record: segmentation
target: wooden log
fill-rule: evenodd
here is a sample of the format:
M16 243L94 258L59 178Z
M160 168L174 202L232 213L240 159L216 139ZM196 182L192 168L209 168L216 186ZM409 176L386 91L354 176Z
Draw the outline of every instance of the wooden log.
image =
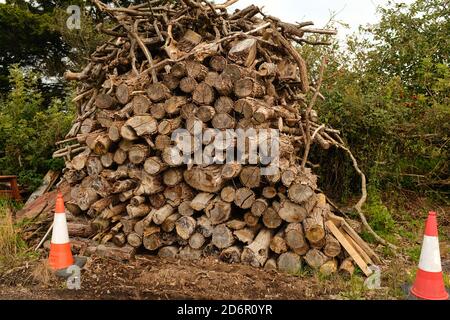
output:
M151 208L148 204L144 203L143 203L136 206L131 205L127 205L126 209L129 217L134 218L144 217L145 216L150 212Z
M142 172L141 176L141 180L138 186L134 192L135 195L150 195L159 193L164 190L164 186L163 186L161 177L157 175L156 176L147 174L145 171L140 171Z
M101 244L102 245L98 245L96 251L95 249L95 254L99 256L112 259L118 261L128 261L133 260L136 252L136 249L128 245L125 245L121 247L118 247L113 245L109 245Z
M94 230L98 233L100 233L106 230L109 226L111 222L110 219L100 218L102 217L96 217L95 219L91 221L91 225Z
M152 103L151 102L146 96L140 94L134 96L132 101L133 107L133 111L134 115L146 115L149 111Z
M320 268L329 258L325 256L322 252L317 249L310 249L306 254L304 257L305 262L311 267L315 269Z
M164 259L176 259L178 256L178 252L179 250L177 246L165 246L161 248L160 248L158 252L158 257Z
M273 199L277 194L277 190L272 186L267 186L263 188L262 193L263 197L265 197L267 199Z
M126 180L116 181L113 185L111 192L111 193L116 194L121 193L125 191L129 190L135 187L136 186L136 182L134 180L128 179Z
M264 265L264 264L268 258L270 242L272 235L271 231L268 229L262 229L258 234L252 243L244 248L241 257L241 261L244 263L249 264L255 267L259 267Z
M180 80L180 82L179 86L181 91L188 94L192 93L197 88L198 84L198 82L192 77L184 77L184 78Z
M187 74L185 62L176 62L172 67L170 71L170 74L180 79L186 75Z
M155 149L161 151L162 151L170 147L172 142L170 137L166 135L157 135L155 139Z
M261 175L260 168L256 166L245 166L241 171L239 177L242 184L244 186L251 189L252 188L256 188L260 186L261 180Z
M206 208L209 203L214 196L214 195L215 194L211 193L201 192L203 193L198 193L192 200L190 205L192 206L190 207L196 211L200 211Z
M303 220L303 224L306 238L311 242L314 243L321 241L325 237L325 233L324 222L321 209L316 207L310 215Z
M93 132L98 126L98 122L90 118L86 118L88 119L83 120L82 124L81 122L80 133L83 134L87 134Z
M150 115L154 118L158 120L164 119L166 116L165 103L156 103L150 106Z
M165 232L171 232L174 230L176 226L176 221L182 216L178 213L174 213L165 219L165 220L161 225L161 229Z
M277 232L271 240L270 245L270 249L277 254L281 254L288 251L288 247L285 239L285 235L284 228L283 228Z
M232 179L238 177L242 169L242 165L240 163L234 162L228 162L222 167L221 176L222 174L223 178L227 180Z
M234 88L232 79L229 75L223 74L217 76L213 84L214 87L220 95L224 96L228 96L232 94Z
M213 127L220 130L231 129L235 128L236 123L234 118L230 115L226 113L216 113L211 122Z
M159 82L157 83L153 83L149 85L146 91L148 95L152 102L159 102L169 98L171 95L170 91L163 83Z
M226 67L224 69L222 73L224 75L228 75L234 83L234 82L239 80L242 76L241 72L241 68L237 65L228 63Z
M238 230L242 229L246 226L246 222L241 220L235 219L234 219L226 222L226 226L231 229L234 230Z
M232 232L225 224L221 224L216 226L215 226L212 233L212 239L211 241L213 245L220 249L224 249L229 247L232 246L235 240Z
M108 152L100 157L100 159L101 163L104 168L109 168L114 162L114 154L110 152Z
M189 246L184 246L186 247L181 248L179 252L179 258L183 260L195 261L200 259L202 255L202 250L197 249L193 249L193 248Z
M290 186L295 180L297 176L298 171L296 167L291 167L284 170L283 171L281 176L281 180L282 182L286 187L290 187Z
M217 55L210 58L209 64L212 69L218 72L222 72L225 68L227 64L227 60L222 56L221 55Z
M109 150L111 146L112 142L107 133L104 133L97 136L93 143L93 152L99 155L103 155L106 154Z
M209 219L209 218L206 217L206 215L201 215L197 220L197 232L201 233L205 238L208 238L212 236L213 231L214 227L211 223Z
M279 271L291 274L297 274L301 269L301 262L300 257L299 255L292 252L286 252L281 254L278 258L277 262L277 266Z
M326 262L319 268L319 272L324 275L328 276L337 272L338 264L336 259L331 259Z
M78 171L84 169L91 152L89 149L88 149L77 155L71 160L71 164L73 168L74 169Z
M253 191L251 189L247 188L240 188L236 190L236 194L234 202L234 204L240 208L245 209L250 209L253 204L255 200L255 195Z
M181 107L187 103L187 101L186 97L182 96L173 96L165 101L164 107L165 111L168 115L175 115L180 113Z
M306 238L305 240L303 229L301 224L299 223L291 223L286 226L285 233L285 237L286 243L288 247L295 251L296 250L304 248L306 244Z
M191 206L191 201L187 200L188 201L182 201L178 207L178 213L183 216L191 216L195 213L194 212Z
M234 236L238 239L237 240L245 244L249 244L252 243L255 237L258 230L258 228L253 228L255 227L251 228L245 228L233 231Z
M183 179L183 170L179 168L171 168L163 172L163 181L165 185L170 186L174 186L180 183Z
M101 93L102 94L98 94L95 99L95 105L97 108L104 109L110 109L114 106L116 102L114 98L107 94Z
M265 226L270 229L275 229L279 227L282 223L282 219L274 208L271 207L266 210L265 211L262 216L262 220Z
M348 257L349 258L344 259L340 265L339 268L339 272L344 278L349 279L352 277L355 269L352 258Z
M125 83L121 83L116 89L116 93L115 91L117 101L121 104L123 105L127 104L130 99L130 89Z
M161 225L170 215L174 213L174 208L168 204L157 210L154 213L153 218L153 222L158 225Z
M187 74L188 76L193 78L198 81L203 81L205 78L208 72L208 68L199 62L190 60L192 61L186 61L186 68Z
M216 113L230 113L233 109L234 103L232 99L227 96L220 96L215 102L214 107L216 111Z
M196 114L197 118L206 123L207 122L211 121L215 115L216 112L214 108L210 106L201 106L197 109Z
M94 157L90 156L86 163L86 169L88 176L92 177L96 177L97 176L103 171L103 167L99 158L100 157Z
M151 175L154 175L162 172L168 167L160 158L155 156L156 157L150 157L145 160L144 167L145 172L146 172Z
M303 184L299 183L293 183L289 188L288 195L290 199L294 202L298 204L300 204L308 200L314 193L313 189L308 185Z
M128 154L128 158L131 163L136 164L140 164L144 162L147 157L149 153L149 149L148 146L140 144L136 144L129 150Z
M278 212L279 216L285 221L290 222L288 223L300 222L304 221L307 215L307 212L304 207L293 202L287 199L285 199L281 201L280 206Z
M220 256L219 254L219 259L227 263L240 263L241 260L242 250L240 247L236 246L231 246L221 251Z
M83 211L84 211L88 210L91 206L93 204L98 200L98 195L96 191L94 189L90 188L80 188L77 195L77 204L79 208Z
M247 77L234 82L234 92L235 94L238 98L253 97L259 98L264 96L265 92L265 87L258 82L251 78Z
M180 79L169 73L170 74L164 74L163 77L163 83L168 89L172 91L178 88L180 81Z
M250 212L248 212L244 214L244 221L245 221L247 226L252 227L254 227L258 225L259 221L259 217L255 216Z
M127 242L127 238L123 232L121 232L113 236L112 241L116 246L120 247L124 246Z
M215 100L215 96L214 89L210 86L204 82L203 82L199 84L198 84L193 93L192 96L193 101L199 105L211 105L213 104Z
M197 232L194 232L189 239L189 246L194 249L200 249L203 245L204 244L206 239L205 238L201 233Z
M225 222L229 219L231 212L231 204L227 202L223 201L218 197L217 196L214 200L210 201L205 209L205 212L207 216L210 220L211 224L215 225L220 224Z
M133 232L134 226L138 220L136 219L125 216L120 219L120 221L122 225L122 231L126 234Z
M264 270L271 271L276 271L277 269L277 261L273 258L269 258L264 265Z
M193 168L185 170L183 174L185 180L189 185L195 189L205 192L213 193L221 190L223 186L224 181L221 175L221 166L211 165L212 166L204 167L194 166Z
M148 197L150 203L153 208L158 209L164 206L165 202L165 196L161 193L158 193L150 195Z
M131 188L130 190L127 190L119 194L119 199L121 202L125 202L132 198L134 194L134 192Z
M88 221L84 221L83 220L79 221L67 222L67 227L69 236L74 237L88 238L94 235L95 231L92 227L92 226Z
M232 47L228 53L228 58L232 61L236 63L240 64L246 67L250 67L253 63L256 57L257 47L257 40L250 38L248 38L237 43Z
M222 200L226 202L231 203L234 201L236 192L235 188L231 186L225 186L221 191L220 196ZM223 170L222 171L223 173Z
M216 72L208 72L204 80L205 83L212 87L214 87L214 85L217 80L219 76L220 75Z
M262 198L258 198L260 199L256 199L251 208L251 213L255 216L262 216L264 212L268 209L268 201Z
M143 242L144 247L149 250L153 251L157 250L163 246L172 245L176 242L176 235L170 233L160 232L160 228L152 227L146 229L144 233Z
M116 150L113 156L113 161L119 165L124 164L128 157L128 156L127 152L119 148L119 149Z
M131 141L138 139L139 136L146 135L151 135L157 131L157 124L156 120L152 117L148 115L142 115L138 116L135 116L126 121L124 125L121 127L120 132L121 136L125 139Z
M329 234L327 234L325 238L326 243L323 250L324 254L329 257L333 258L338 256L341 252L341 246L337 239L333 236Z

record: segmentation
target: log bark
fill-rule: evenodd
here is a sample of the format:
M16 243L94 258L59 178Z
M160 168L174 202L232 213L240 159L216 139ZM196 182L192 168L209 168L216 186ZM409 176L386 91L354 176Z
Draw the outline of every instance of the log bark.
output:
M307 212L304 207L293 202L287 199L285 199L281 201L279 210L278 211L279 216L285 221L289 222L290 223L301 222L306 218L307 214Z
M232 246L235 240L232 232L225 224L221 224L214 227L212 234L212 239L211 241L213 245L220 249L224 249L229 247Z
M322 252L317 249L312 249L308 251L304 257L305 262L310 266L315 269L320 268L328 259Z
M234 202L234 204L240 208L245 209L250 209L253 204L255 200L255 195L253 191L251 189L247 188L240 188L236 190L236 194Z
M205 212L207 216L210 220L213 225L215 225L220 224L225 222L229 219L231 212L231 204L227 202L223 201L218 197L215 197L217 198L209 202L208 206L205 208Z
M279 271L291 274L297 274L301 269L301 262L300 257L299 255L292 252L286 252L281 254L278 258L277 265Z
M249 264L255 267L259 267L264 265L264 264L268 258L270 242L272 234L269 229L262 229L258 234L252 243L244 248L242 253L241 260L244 263Z
M242 250L240 247L236 246L231 246L221 251L220 255L219 256L220 260L223 261L227 263L240 263L241 259Z

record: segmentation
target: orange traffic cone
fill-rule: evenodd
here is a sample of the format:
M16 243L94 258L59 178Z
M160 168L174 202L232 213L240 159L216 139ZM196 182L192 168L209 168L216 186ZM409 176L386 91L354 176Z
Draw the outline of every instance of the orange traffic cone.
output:
M419 268L417 273L415 282L410 291L416 297L429 300L444 300L448 299L448 294L444 286L439 246L437 220L435 212L430 212L426 222L425 233L422 246L419 264Z
M74 259L72 255L69 239L66 217L63 197L60 191L58 193L55 206L55 213L53 225L52 237L50 246L49 263L51 269L56 270L64 269L74 264Z

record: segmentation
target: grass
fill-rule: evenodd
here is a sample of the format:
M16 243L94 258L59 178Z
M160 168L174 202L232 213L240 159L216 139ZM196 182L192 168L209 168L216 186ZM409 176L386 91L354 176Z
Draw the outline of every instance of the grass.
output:
M5 200L0 200L0 271L11 268L27 259L30 259L33 255L29 253L27 245L20 236L18 228L14 225L13 216L13 210L16 206L15 204Z

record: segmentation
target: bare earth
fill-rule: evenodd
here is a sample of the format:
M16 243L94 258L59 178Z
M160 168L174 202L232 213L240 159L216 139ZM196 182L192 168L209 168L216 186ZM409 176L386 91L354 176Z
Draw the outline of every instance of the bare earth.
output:
M103 258L90 258L82 271L81 290L68 290L64 280L55 277L46 269L42 263L14 268L0 276L0 299L269 299L329 299L344 298L338 296L346 284L332 279L324 280L311 275L299 276L292 276L270 271L259 270L245 265L229 265L209 258L196 262L162 260L152 256L138 256L134 262L126 264ZM382 288L377 294L385 292ZM367 298L374 294L369 292Z

